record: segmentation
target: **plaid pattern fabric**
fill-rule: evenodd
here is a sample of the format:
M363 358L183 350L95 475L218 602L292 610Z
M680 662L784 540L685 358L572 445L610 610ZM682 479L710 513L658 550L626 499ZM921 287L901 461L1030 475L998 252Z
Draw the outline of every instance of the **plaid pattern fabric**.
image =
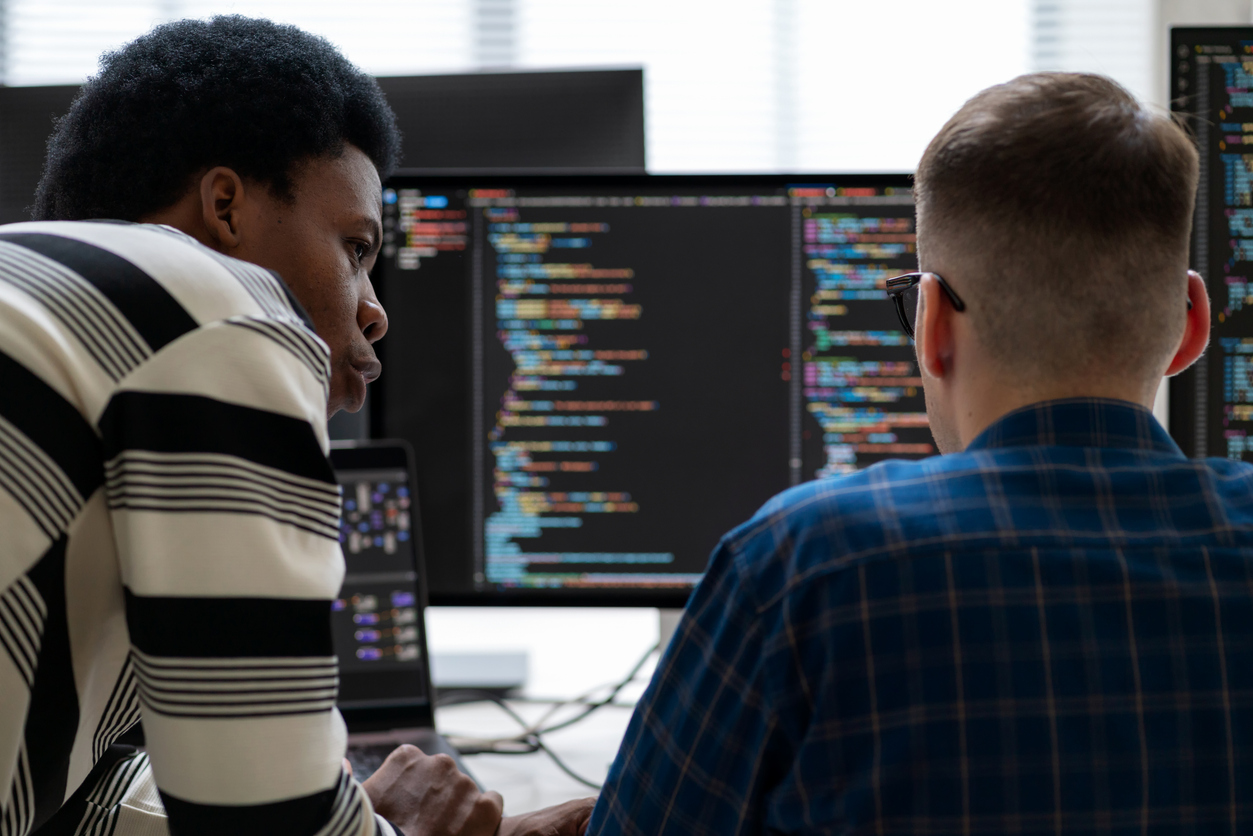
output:
M593 836L731 836L735 834L1044 834L1253 833L1253 467L1228 460L1188 461L1147 410L1116 401L1074 400L1039 404L1004 417L961 453L915 462L886 462L855 474L801 485L773 499L756 516L724 537L627 731L587 832Z

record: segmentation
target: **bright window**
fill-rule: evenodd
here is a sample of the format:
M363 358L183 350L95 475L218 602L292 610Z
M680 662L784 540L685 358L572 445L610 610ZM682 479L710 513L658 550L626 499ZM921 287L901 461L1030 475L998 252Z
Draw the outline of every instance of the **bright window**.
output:
M0 0L5 16L4 81L15 85L78 82L95 70L98 57L165 20L230 13L269 17L325 35L364 69L382 75L467 71L487 67L534 68L644 66L646 75L648 161L653 171L912 170L929 138L967 97L987 86L1032 69L1087 69L1109 73L1143 97L1152 94L1153 2L1144 0L897 0L891 3L841 0L355 0L350 4L317 0Z

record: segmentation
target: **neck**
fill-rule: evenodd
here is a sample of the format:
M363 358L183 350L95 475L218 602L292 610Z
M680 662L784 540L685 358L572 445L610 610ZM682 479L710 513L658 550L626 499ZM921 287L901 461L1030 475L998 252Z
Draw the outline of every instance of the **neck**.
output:
M1075 379L1041 382L1028 386L1016 385L1000 376L989 376L983 379L954 387L953 396L955 424L963 449L989 426L1010 412L1039 402L1077 398L1099 398L1120 400L1140 404L1151 411L1158 386L1129 380L1095 380Z
M221 246L209 235L203 217L203 212L199 192L189 192L177 202L163 209L140 218L138 222L167 225L186 233L210 248L221 251Z

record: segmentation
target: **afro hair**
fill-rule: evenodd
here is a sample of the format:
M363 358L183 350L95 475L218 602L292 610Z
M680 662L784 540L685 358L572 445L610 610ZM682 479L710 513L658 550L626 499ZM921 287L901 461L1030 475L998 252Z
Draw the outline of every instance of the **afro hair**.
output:
M294 167L313 156L337 156L348 143L364 151L384 178L398 163L400 139L393 114L374 78L355 68L330 42L292 26L238 16L220 16L207 21L187 20L165 24L101 59L101 72L85 84L66 115L58 121L48 143L46 166L36 191L32 216L38 220L115 219L133 221L172 205L193 185L199 173L221 164L243 176L268 185L277 197L291 199Z

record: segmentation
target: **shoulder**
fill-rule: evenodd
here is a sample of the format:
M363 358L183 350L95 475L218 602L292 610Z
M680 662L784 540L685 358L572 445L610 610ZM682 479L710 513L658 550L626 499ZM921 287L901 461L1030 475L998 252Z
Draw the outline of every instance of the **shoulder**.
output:
M1213 492L1223 516L1233 527L1253 528L1253 465L1245 461L1215 458L1189 460L1189 464L1196 473L1200 489ZM1203 495L1199 494L1191 498L1192 502L1202 501ZM1177 501L1188 501L1187 495L1180 495Z
M174 228L156 225L106 221L56 221L0 225L0 264L21 265L27 270L64 273L72 285L65 286L65 291L101 297L123 311L156 306L164 316L179 316L190 324L203 325L239 316L294 320L307 325L303 312L277 275L260 267L219 254Z
M772 498L753 517L724 536L723 544L734 556L737 568L762 608L767 607L800 580L834 572L863 561L910 548L919 548L943 535L943 528L936 514L938 497L981 493L980 466L974 457L962 454L915 461L887 460L859 472L803 483Z
M918 461L886 461L856 473L805 483L773 497L749 520L727 534L723 541L761 608L769 607L800 586L840 577L850 568L876 561L892 561L955 548L966 550L1032 545L1134 545L1144 541L1203 542L1216 538L1253 542L1253 464L1219 459L1195 460L1125 451L1086 448L1018 447L937 456ZM1111 529L1105 516L1116 512L1119 525Z

